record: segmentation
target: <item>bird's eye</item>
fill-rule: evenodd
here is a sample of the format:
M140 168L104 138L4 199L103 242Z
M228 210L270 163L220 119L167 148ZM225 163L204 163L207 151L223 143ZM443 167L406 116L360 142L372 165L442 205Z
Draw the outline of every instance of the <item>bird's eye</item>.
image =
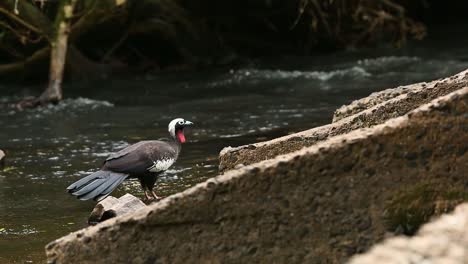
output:
M182 121L177 122L181 125L183 125L185 123Z

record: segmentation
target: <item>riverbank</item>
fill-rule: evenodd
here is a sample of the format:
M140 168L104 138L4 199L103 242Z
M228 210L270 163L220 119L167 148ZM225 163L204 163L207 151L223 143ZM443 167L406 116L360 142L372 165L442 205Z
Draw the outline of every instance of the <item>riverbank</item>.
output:
M392 99L414 98L420 105L401 103L412 107L401 117L391 116L382 124L332 137L301 150L227 172L183 192L169 197L134 214L115 218L87 229L73 233L49 244L46 249L49 260L54 263L91 263L104 260L124 262L131 259L138 263L148 261L182 262L192 260L217 262L248 261L312 262L325 259L331 262L341 262L356 253L362 252L390 233L412 233L434 214L446 212L465 199L466 180L463 176L467 169L466 143L468 139L465 131L468 94L466 71L427 88L421 85L420 90L435 91L439 88L451 91L433 100L414 92L397 96Z
M66 70L68 79L75 80L102 78L114 74L169 70L197 69L208 66L229 65L248 59L274 55L307 55L385 43L397 47L404 46L408 39L422 39L426 33L426 27L447 23L438 17L450 18L448 21L462 21L466 17L458 11L466 8L466 3L453 3L442 5L433 0L424 5L419 1L390 0L384 1L350 1L342 0L325 2L313 0L277 1L234 1L230 0L189 2L185 1L115 1L111 0L95 1L79 0L71 24ZM37 83L46 80L50 50L60 16L57 6L68 1L54 1L36 2L5 0L0 5L0 27L3 37L0 46L0 75L3 80L20 80Z

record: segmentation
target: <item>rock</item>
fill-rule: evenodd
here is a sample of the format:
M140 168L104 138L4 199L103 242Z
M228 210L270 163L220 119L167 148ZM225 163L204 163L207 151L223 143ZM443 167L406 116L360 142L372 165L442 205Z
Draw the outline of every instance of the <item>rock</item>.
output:
M423 226L416 236L412 237L397 237L388 239L381 243L375 246L365 254L355 256L348 262L351 264L372 264L376 263L389 264L411 263L414 264L439 263L461 264L468 263L468 233L468 202L457 207L454 213L443 216L437 220Z
M108 197L98 203L93 210L88 218L88 224L90 225L94 225L102 221L102 217L105 212L105 211L109 210L112 206L118 203L118 198L116 198L112 196L108 196Z
M97 204L91 213L88 219L88 224L93 225L111 218L134 212L147 206L140 200L136 197L128 193L118 199L112 196L109 196Z
M454 76L440 80L427 83L420 83L387 90L377 93L363 99L354 102L348 106L344 106L335 112L334 123L278 138L268 141L251 144L233 148L232 147L223 149L220 153L220 173L235 168L237 164L249 165L264 160L270 159L277 156L293 152L325 140L330 137L347 133L357 129L371 127L378 124L381 124L390 119L401 116L418 107L429 102L437 97L445 95L468 85L468 69Z
M407 194L419 189L424 197L424 205L438 207L440 212L452 204L453 191L464 193L468 192L468 156L464 150L468 141L466 114L468 110L468 88L462 88L418 108L403 116L389 120L382 124L333 137L301 150L227 172L133 213L115 217L91 227L72 233L53 242L46 247L48 262L53 263L253 263L259 262L270 263L343 263L356 252L362 252L395 231L396 225L389 225L387 210L394 207L394 197L411 205L417 202L420 196ZM389 216L394 220L398 220L400 208L395 208L395 214ZM434 187L430 189L418 188L422 183ZM435 252L439 248L434 246L431 250ZM435 190L427 195L426 190Z
M4 151L0 149L0 170L3 170L5 166L5 156L6 156Z
M353 101L351 104L343 106L336 110L333 117L333 122L336 122L342 119L355 114L379 104L383 103L397 97L404 95L412 96L417 95L422 99L427 99L431 100L437 97L448 93L454 91L452 88L447 89L447 85L452 86L455 84L467 83L466 76L468 71L464 71L456 75L443 79L427 83L425 82L397 87L373 93L367 97ZM427 94L428 98L424 98ZM463 87L459 86L456 89Z
M424 82L422 83L412 84L389 89L373 93L370 95L364 98L356 100L349 104L341 107L334 112L333 123L338 121L342 119L353 115L370 108L374 106L385 102L401 95L406 94L412 91L417 91L426 88L428 84ZM433 82L428 85L433 85Z
M235 169L239 169L245 166L244 164L238 164L233 168Z

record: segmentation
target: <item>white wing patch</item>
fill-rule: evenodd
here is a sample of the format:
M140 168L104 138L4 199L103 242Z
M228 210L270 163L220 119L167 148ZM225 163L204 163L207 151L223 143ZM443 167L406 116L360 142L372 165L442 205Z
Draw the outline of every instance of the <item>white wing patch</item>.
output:
M163 160L154 161L152 166L148 168L148 171L153 172L159 172L167 170L174 162L176 160L172 159L161 159Z

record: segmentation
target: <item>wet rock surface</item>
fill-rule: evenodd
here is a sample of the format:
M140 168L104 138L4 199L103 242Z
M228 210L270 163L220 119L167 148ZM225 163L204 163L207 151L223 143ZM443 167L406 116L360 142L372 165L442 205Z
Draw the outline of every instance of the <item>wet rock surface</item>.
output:
M380 263L384 264L411 263L417 264L434 263L444 263L457 264L468 263L468 204L466 203L457 207L454 213L443 216L430 223L423 226L416 236L412 237L397 237L386 240L373 248L367 253L353 257L349 263L354 264Z
M463 200L463 196L451 196L451 187L457 186L454 192L466 193L468 164L467 144L468 140L468 89L460 82L457 91L433 101L401 117L392 119L380 125L329 138L310 147L255 164L240 167L130 214L114 218L56 240L45 247L49 263L235 263L341 263L356 253L362 253L391 233L399 232L398 227L388 220L398 220L398 212L405 209L392 202L396 196L411 204L419 200L408 194L423 183L435 186L443 184L444 188L436 189L442 195L431 195L427 204L429 209L421 214L433 215ZM373 108L388 118L415 106L400 101L393 101L394 110L384 115L384 109L393 109L390 103L366 110L369 116L361 113L362 119L350 116L349 126L376 123L379 115L371 115ZM397 109L400 103L403 110Z
M405 86L387 90L377 93L363 99L354 102L348 106L343 106L335 112L334 123L268 141L233 148L229 147L222 150L220 154L220 171L222 172L236 168L237 164L249 165L264 160L270 159L280 155L293 152L312 145L324 140L330 137L347 133L356 129L370 127L384 122L388 120L405 114L423 104L427 103L436 98L457 90L468 85L468 71L465 71L451 77L427 83L422 83Z

